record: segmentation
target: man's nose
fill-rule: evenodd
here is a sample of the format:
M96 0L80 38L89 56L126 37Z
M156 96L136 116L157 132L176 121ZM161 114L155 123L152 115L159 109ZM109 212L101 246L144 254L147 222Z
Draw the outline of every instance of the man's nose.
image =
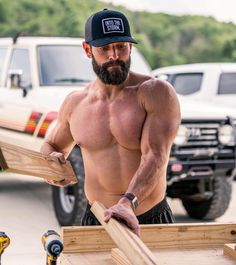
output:
M119 56L117 49L114 47L112 47L109 53L109 60L116 60L120 57Z

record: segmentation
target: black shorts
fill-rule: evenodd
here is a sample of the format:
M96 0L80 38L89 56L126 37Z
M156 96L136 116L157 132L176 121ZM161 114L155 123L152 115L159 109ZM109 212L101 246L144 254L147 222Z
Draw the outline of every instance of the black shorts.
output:
M139 224L159 224L170 223L174 223L174 217L170 208L167 202L166 198L163 199L163 200L148 211L145 213L138 216L137 217ZM84 226L96 225L100 225L100 223L91 211L90 209L91 207L88 203L85 212L83 219L82 217L82 221L81 225Z

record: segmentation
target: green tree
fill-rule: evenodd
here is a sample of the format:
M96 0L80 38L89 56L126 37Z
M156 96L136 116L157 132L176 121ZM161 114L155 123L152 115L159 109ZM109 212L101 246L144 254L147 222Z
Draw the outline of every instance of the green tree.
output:
M23 32L27 35L68 36L84 36L84 24L87 18L93 13L106 7L124 12L130 21L132 32L135 38L139 41L138 48L144 55L150 64L152 68L176 64L199 62L230 61L232 62L236 60L236 25L232 23L225 23L219 22L212 17L192 16L188 15L184 16L175 16L162 13L134 12L128 10L121 6L113 6L97 0L39 0L35 1L29 0L0 0L0 36L15 36L18 32Z

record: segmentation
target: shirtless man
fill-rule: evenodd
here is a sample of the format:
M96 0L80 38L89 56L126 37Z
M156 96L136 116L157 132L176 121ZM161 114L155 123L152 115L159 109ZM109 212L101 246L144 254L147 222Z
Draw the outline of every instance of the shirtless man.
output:
M173 88L169 83L144 75L129 71L132 43L137 43L131 36L127 18L120 12L108 10L103 10L90 17L85 25L85 41L83 45L87 57L92 59L93 68L97 76L96 80L88 85L83 91L76 91L67 96L60 109L56 127L47 138L41 149L42 154L57 156L62 163L76 143L81 147L85 171L85 193L88 200L88 206L81 225L95 225L100 224L90 210L90 205L96 200L102 203L108 208L104 215L104 220L108 221L112 216L122 219L135 233L139 235L139 224L158 223L173 223L173 216L165 198L166 188L166 170L171 146L180 122L180 115L179 104ZM65 181L50 183L56 185L64 185L69 183Z

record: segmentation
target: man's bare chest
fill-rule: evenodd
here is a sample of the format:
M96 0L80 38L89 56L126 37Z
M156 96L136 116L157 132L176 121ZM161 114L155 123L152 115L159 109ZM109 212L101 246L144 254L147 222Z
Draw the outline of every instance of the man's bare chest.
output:
M142 132L142 128L145 120L145 111L141 108L137 102L117 102L113 104L109 104L103 101L99 101L92 104L85 104L78 107L75 112L71 114L70 125L71 133L77 144L81 145L83 148L96 150L106 148L115 143L120 145L129 149L140 149L140 141Z

